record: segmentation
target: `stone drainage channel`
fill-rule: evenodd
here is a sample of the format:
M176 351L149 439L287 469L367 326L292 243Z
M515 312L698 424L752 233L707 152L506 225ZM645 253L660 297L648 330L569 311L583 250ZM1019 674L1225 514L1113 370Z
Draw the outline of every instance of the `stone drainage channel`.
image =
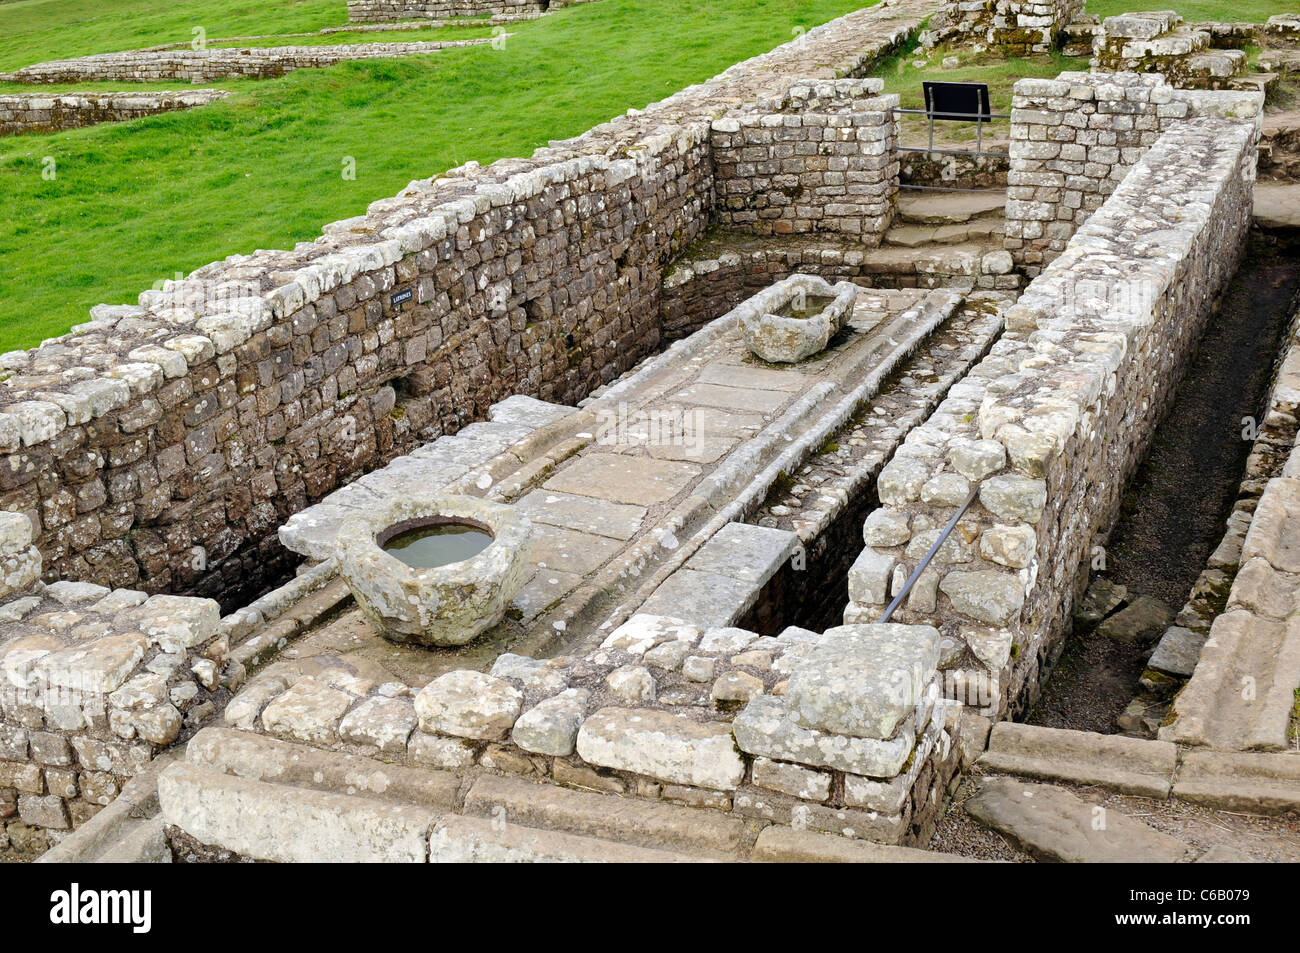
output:
M1091 586L1075 610L1073 628L1027 722L1042 726L1153 738L1167 707L1169 691L1160 691L1166 678L1148 667L1158 640L1174 625L1205 629L1222 608L1231 579L1220 570L1236 568L1229 557L1220 565L1212 555L1226 534L1234 532L1233 512L1248 525L1251 502L1275 468L1251 453L1257 425L1263 424L1280 352L1289 346L1289 322L1300 303L1300 232L1254 232L1241 265L1206 330L1147 457L1128 487L1117 524L1080 574L1091 571Z

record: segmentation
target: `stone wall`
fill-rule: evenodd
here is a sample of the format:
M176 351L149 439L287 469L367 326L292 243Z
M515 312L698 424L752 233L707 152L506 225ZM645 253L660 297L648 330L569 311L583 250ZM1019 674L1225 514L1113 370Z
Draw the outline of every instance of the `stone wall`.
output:
M443 49L490 44L491 38L461 40L348 44L344 45L190 49L174 50L144 50L92 55L74 59L38 63L0 76L0 81L34 84L54 84L104 81L111 82L156 82L170 80L209 82L226 79L278 77L299 69L325 67L353 60L396 58L430 54Z
M46 586L37 580L42 562L31 542L31 525L19 514L0 513L0 552L4 573L0 586L0 834L12 824L58 831L77 825L111 802L123 784L166 746L191 733L228 700L230 688L238 688L240 667L227 665L228 640L222 633L215 601L110 589L87 583L61 582Z
M661 271L707 226L712 189L708 123L719 114L783 100L796 81L863 72L918 26L925 6L918 0L853 13L694 88L526 158L465 167L409 186L400 196L374 203L367 215L334 224L314 244L229 258L141 295L139 305L96 307L90 322L38 348L0 356L7 385L0 397L0 507L29 516L48 577L217 596L233 607L270 585L294 563L273 536L291 514L389 459L484 415L489 404L516 392L572 404L659 346Z
M1241 48L1211 49L1214 39L1210 30L1183 24L1182 18L1171 10L1106 17L1095 39L1090 66L1094 72L1133 72L1162 74L1170 84L1181 88L1218 89L1227 87L1233 78L1246 67L1246 52Z
M922 41L927 47L943 42L960 44L978 50L994 50L1006 56L1020 56L1048 52L1054 48L1059 33L1084 7L1084 0L948 0L943 9L932 18Z
M877 245L893 217L898 173L896 95L880 96L883 80L848 80L809 87L793 87L779 112L751 114L714 120L711 128L716 218L721 225L762 234L793 234L827 232L850 235L869 245Z
M866 546L850 574L846 623L874 620L973 491L978 496L893 619L940 629L946 693L999 716L1024 710L1053 660L1070 615L1078 566L1113 522L1125 483L1139 463L1218 292L1234 271L1251 218L1256 130L1252 123L1204 118L1183 123L1164 134L1057 258L1006 312L1007 333L968 377L955 386L927 423L912 431L877 483L882 506L864 524Z
M598 649L580 658L539 659L503 654L488 673L458 669L440 676L417 692L397 684L374 685L363 679L279 675L272 667L254 677L225 710L226 725L320 748L380 756L389 761L463 772L503 772L570 786L719 810L743 817L893 844L926 843L959 763L962 709L942 702L935 683L938 632L925 626L850 626L819 633L791 628L772 638L734 627L706 629L661 616L638 614L608 635ZM184 804L163 804L169 820L190 815Z
M1065 248L1074 231L1102 204L1135 163L1163 132L1193 117L1220 115L1259 123L1263 96L1250 92L1200 92L1171 89L1158 74L1065 72L1055 80L1026 79L1015 83L1013 100L1005 246L1026 274L1033 276Z
M347 0L348 18L350 22L381 22L420 19L446 19L460 17L506 16L522 18L538 17L552 7L558 7L566 4L541 0Z
M185 92L72 94L51 95L29 94L0 95L0 136L57 131L108 122L124 121L165 112L196 107L224 98L231 94L220 90L194 90Z

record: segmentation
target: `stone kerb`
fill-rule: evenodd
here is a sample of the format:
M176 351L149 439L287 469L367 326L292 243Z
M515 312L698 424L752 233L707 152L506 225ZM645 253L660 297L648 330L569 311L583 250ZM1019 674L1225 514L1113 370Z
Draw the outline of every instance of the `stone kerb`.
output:
M775 639L737 628L702 629L665 616L635 615L584 657L538 660L511 654L501 656L488 673L464 670L445 673L417 692L396 684L376 685L350 677L285 677L274 666L255 676L225 710L226 725L318 747L384 757L447 770L507 772L570 786L709 807L755 818L891 843L924 840L961 757L954 739L960 711L940 700L935 682L939 632L924 626L850 626L819 633L791 628Z
M878 245L894 214L898 184L898 154L897 95L880 95L880 79L794 84L780 101L759 104L769 109L715 120L711 127L711 146L715 171L715 216L722 225L763 235L819 233L845 234L872 246Z
M262 576L290 568L273 532L290 514L395 455L481 416L490 403L517 392L571 404L631 366L658 343L661 270L707 226L712 190L708 123L758 100L784 99L794 76L823 81L861 69L910 33L924 14L920 0L855 12L663 101L521 158L460 167L372 204L366 215L327 226L321 239L286 250L233 256L143 293L137 306L96 306L89 322L35 349L0 356L7 386L0 398L0 507L29 516L48 576L159 590L226 593L253 569Z
M348 0L347 5L349 22L385 22L418 19L439 19L509 15L514 17L539 16L549 8L566 5L560 1L544 4L538 0Z
M1005 314L1008 332L966 379L956 386L927 423L911 432L877 482L882 505L863 525L866 546L850 572L846 623L874 621L975 486L979 495L894 618L940 629L945 692L998 716L1031 700L1039 671L1068 619L1078 567L1113 521L1124 484L1138 463L1214 298L1234 269L1250 219L1254 136L1250 125L1213 118L1184 123L1161 138L1068 246Z

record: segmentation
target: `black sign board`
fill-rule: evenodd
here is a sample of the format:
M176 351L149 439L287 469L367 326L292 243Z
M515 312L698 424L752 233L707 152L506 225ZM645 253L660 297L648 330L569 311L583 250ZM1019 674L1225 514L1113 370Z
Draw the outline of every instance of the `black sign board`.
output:
M959 121L989 121L991 117L988 85L981 83L922 81L927 112L932 119Z
M391 306L395 308L412 300L413 296L413 292L411 288L391 294L390 301Z

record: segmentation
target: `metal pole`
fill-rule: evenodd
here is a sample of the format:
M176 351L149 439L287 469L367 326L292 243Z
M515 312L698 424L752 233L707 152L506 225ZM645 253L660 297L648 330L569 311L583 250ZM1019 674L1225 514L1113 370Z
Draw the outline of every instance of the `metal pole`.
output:
M894 612L910 592L919 577L929 564L941 546L955 528L958 522L978 496L979 488L978 484L972 488L966 500L953 516L940 535L908 578L903 588L894 598L878 621L878 623L888 622Z

